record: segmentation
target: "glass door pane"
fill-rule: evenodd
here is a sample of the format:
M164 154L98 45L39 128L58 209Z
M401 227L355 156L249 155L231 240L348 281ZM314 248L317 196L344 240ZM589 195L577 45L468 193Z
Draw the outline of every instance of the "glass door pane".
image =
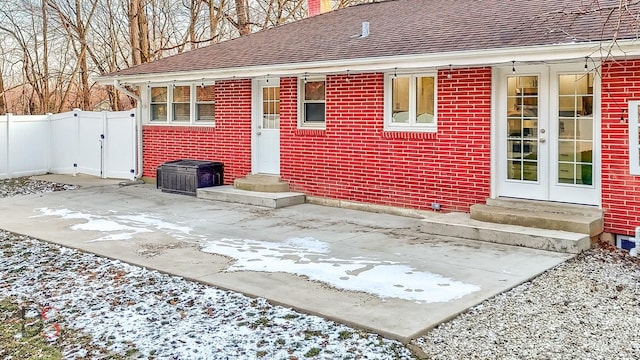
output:
M507 99L507 178L511 180L530 181L537 182L539 177L538 156L539 150L538 127L538 105L539 101L538 76L508 76Z
M564 74L558 76L559 91L557 120L558 124L558 157L557 161L558 171L558 183L562 184L583 185L591 186L593 182L593 145L594 141L593 132L594 125L593 114L593 74Z
M279 90L279 86L273 86L269 87L262 87L262 129L279 129L280 98Z

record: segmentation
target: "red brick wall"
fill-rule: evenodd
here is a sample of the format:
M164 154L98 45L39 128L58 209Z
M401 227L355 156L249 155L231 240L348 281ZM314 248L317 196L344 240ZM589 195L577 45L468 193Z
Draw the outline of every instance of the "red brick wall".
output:
M384 88L383 74L350 75L347 83L345 75L327 76L326 130L297 130L296 78L281 78L281 176L291 183L292 189L316 196L354 201L423 209L429 209L432 202L440 203L444 211L468 211L471 204L484 202L490 191L490 112L491 68L475 68L471 69L454 70L448 79L448 70L440 72L438 78L438 130L436 134L389 132L383 131Z
M628 148L628 100L640 100L640 60L630 61L610 62L603 64L602 95L602 204L605 211L605 231L620 234L632 234L636 226L640 226L640 176L631 176L629 171Z
M156 177L156 167L166 161L180 159L190 159L220 161L225 164L225 183L230 183L236 178L244 176L251 171L251 80L216 81L216 89L215 126L169 126L147 125L143 127L144 177Z

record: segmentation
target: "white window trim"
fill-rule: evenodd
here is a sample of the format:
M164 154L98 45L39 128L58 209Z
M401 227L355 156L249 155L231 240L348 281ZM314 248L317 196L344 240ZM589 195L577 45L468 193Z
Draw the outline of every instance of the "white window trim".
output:
M326 77L320 76L310 77L306 76L298 79L298 110L297 119L298 117L297 125L299 129L326 129L326 112L327 100L326 102L327 84ZM304 88L305 82L309 81L325 81L325 98L324 102L325 106L325 121L321 122L304 122Z
M215 84L200 83L202 84L195 85L191 86L193 87L192 91L193 95L191 98L192 105L191 106L191 123L198 125L211 125L215 124L215 108L216 104L215 97L213 101L209 101L197 102L197 93L198 89L202 86L214 86L214 95L215 93ZM197 115L198 115L197 106L200 104L210 104L214 105L214 117L213 121L198 120Z
M421 72L419 73L389 73L385 74L384 89L384 131L419 132L436 132L437 130L438 84L437 72ZM434 77L434 120L432 124L420 124L416 123L416 77ZM392 80L397 76L410 77L409 92L409 123L393 123L392 120L393 107Z
M149 104L148 108L148 118L150 124L166 124L170 121L169 114L170 111L169 106L170 102L169 101L170 96L169 92L168 85L163 85L157 84L159 85L149 85L147 89L148 103ZM163 87L167 90L166 99L164 103L166 107L166 120L153 120L153 106L151 105L157 104L161 104L164 102L153 102L152 97L153 99L152 89L157 88L161 88Z
M214 121L196 121L196 98L196 88L204 83L151 83L147 88L148 110L147 114L148 118L147 125L156 125L191 126L215 126L215 115L214 117ZM174 86L190 86L190 98L189 102L190 106L190 117L189 121L177 121L173 120L174 116L173 111L173 90ZM166 103L167 109L167 121L151 120L152 107L151 106L151 88L160 88L164 86L167 90L167 99ZM215 82L205 82L204 86L215 86ZM213 102L202 102L205 103L212 103L216 105L215 101Z
M193 86L189 84L174 84L169 86L170 98L171 101L169 102L171 111L170 123L182 124L186 125L192 123L194 119L193 112L193 98L194 100ZM177 104L186 104L189 103L189 120L185 121L175 120L174 107ZM174 102L174 92L177 87L189 87L189 102Z
M639 130L640 124L638 111L639 113L640 100L629 101L628 105L629 123L629 159L630 175L640 175L640 148L638 136L639 136Z

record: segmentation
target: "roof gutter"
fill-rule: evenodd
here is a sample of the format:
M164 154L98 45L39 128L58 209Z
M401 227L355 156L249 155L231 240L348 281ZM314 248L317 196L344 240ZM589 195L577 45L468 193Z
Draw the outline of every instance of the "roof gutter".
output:
M444 53L408 55L313 62L199 70L170 73L172 81L184 81L211 80L237 78L250 78L266 76L286 76L307 74L337 73L346 71L355 72L372 72L389 71L395 69L402 70L453 67L488 66L505 65L513 63L560 62L583 59L587 57L599 59L640 56L640 39L615 41L548 45L499 49L450 52ZM167 72L160 73L106 76L95 79L99 83L107 83L114 81L131 84L143 84L149 82L167 81Z
M136 94L123 87L119 80L113 80L113 86L118 90L124 93L128 96L136 100L136 169L134 175L134 179L138 179L142 176L143 168L142 141L142 128L141 115L142 99Z

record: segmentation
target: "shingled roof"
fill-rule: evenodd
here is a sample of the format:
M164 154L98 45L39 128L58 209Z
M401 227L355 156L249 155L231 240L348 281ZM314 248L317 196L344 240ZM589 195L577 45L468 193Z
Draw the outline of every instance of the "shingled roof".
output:
M611 39L618 28L616 39L637 38L640 12L639 0L632 1L628 11L615 10L620 0L393 0L354 6L323 14L234 39L112 73L109 77L251 67L259 66L376 58L402 55L435 54L444 52L467 51L546 45L584 43ZM370 25L370 36L360 39L361 27L366 20Z

